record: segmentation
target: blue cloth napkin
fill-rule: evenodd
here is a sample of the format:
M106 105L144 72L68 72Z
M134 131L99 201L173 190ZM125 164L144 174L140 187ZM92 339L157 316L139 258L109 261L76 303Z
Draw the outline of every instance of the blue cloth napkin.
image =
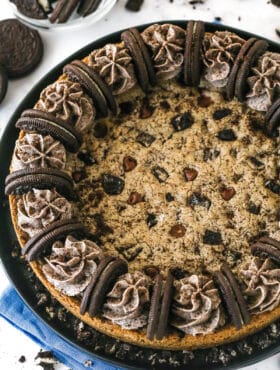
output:
M59 336L52 330L27 307L16 291L12 288L8 288L3 294L0 300L0 315L12 325L21 331L39 345L43 349L52 351L57 359L73 370L83 370L87 369L102 370L122 370L121 368L117 368L94 357L91 358L88 354L82 352L67 342ZM92 365L89 367L84 365L87 360L92 360Z

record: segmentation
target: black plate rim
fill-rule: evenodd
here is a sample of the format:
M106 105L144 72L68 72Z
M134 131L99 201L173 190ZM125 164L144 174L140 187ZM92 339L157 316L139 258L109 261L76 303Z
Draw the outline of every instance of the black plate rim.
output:
M120 34L126 29L123 29L109 34L90 43L68 57L59 63L40 79L38 83L31 89L18 106L10 119L1 136L0 141L0 220L5 219L4 215L7 210L7 200L4 195L4 181L9 169L9 163L14 146L14 140L10 140L11 136L17 138L17 132L14 126L22 111L30 106L29 101L35 102L43 88L57 79L62 73L63 66L73 60L82 58L88 55L91 50L101 47L109 42L116 42L120 40ZM15 270L11 269L4 246L5 242L5 238L2 232L2 228L0 228L0 256L6 275L13 286L24 302L34 314L59 336L78 349L90 356L93 356L108 363L109 364L129 369L139 370L144 369L141 367L128 365L121 361L112 359L89 350L71 340L40 315L32 305L29 298L25 293L23 288L17 283ZM223 366L213 368L213 370L226 369L235 369L251 365L268 358L280 352L280 343L266 348L262 352L249 357L239 362L237 361L227 367ZM243 30L218 23L213 23L205 22L206 31L212 32L217 30L221 31L225 30L236 33L246 39L251 37L255 37L265 39L269 44L269 51L280 52L280 45L276 42L270 40ZM141 30L153 24L172 23L182 27L186 26L188 20L163 20L165 21L153 22L134 26ZM9 223L12 220L5 220ZM7 161L3 160L6 156Z

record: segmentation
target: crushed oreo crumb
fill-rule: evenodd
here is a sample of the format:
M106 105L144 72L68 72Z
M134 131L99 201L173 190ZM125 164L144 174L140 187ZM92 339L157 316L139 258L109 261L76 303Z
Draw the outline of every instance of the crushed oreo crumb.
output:
M194 121L194 119L190 112L186 112L181 115L178 115L174 117L171 119L171 123L175 130L176 131L181 131L191 127L193 125Z
M228 116L232 113L232 110L227 108L222 108L224 109L219 109L214 112L213 114L213 118L216 120L220 120Z
M148 213L146 220L146 222L149 228L155 227L154 226L157 224L158 220L157 222L157 217L156 215L152 213Z
M105 192L109 195L116 195L120 194L123 190L125 185L124 180L116 176L109 174L104 174L102 177L102 185Z
M217 245L222 244L222 238L220 232L214 231L207 229L206 230L203 236L203 243L209 245Z
M274 193L278 195L280 195L280 184L278 183L274 180L267 180L264 185L265 185L265 187Z
M224 130L220 130L217 135L218 138L223 141L235 141L237 139L236 135L232 129L222 129Z
M175 198L174 197L169 191L167 194L166 192L165 198L167 202L175 201L174 200Z
M85 151L82 151L78 153L78 159L79 159L83 162L84 162L85 165L90 166L96 164L97 164L97 163L94 157L92 157L92 156L89 152Z
M152 172L153 174L157 179L160 183L164 183L168 179L169 175L167 171L163 168L159 166L155 166L152 168Z
M94 136L97 138L104 138L107 134L108 133L108 129L105 123L101 122L97 122L94 128Z
M153 136L145 132L141 132L136 138L136 141L140 143L143 146L147 148L150 147L155 140L156 138Z
M205 196L198 192L193 192L187 199L187 205L192 206L190 207L200 206L205 208L208 210L211 206L211 200L206 196Z
M138 10L139 12L144 2L144 0L128 0L125 5L125 8L128 10L137 12Z
M256 204L250 201L247 208L248 212L252 214L259 215L260 213L261 207L260 205L256 205Z
M18 360L18 362L23 363L26 361L26 358L23 354Z

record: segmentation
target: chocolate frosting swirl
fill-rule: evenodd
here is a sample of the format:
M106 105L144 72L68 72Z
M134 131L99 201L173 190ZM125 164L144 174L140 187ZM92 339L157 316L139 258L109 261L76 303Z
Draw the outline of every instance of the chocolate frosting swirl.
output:
M71 203L54 190L43 190L34 189L19 197L17 204L18 218L19 228L24 231L31 237L41 230L43 228L55 221L72 218L75 212L74 208Z
M250 91L247 95L247 104L253 109L261 111L266 111L272 103L273 99L280 96L280 54L278 53L266 52L260 57L256 66L251 70L252 74L247 80L250 87Z
M172 311L174 318L170 325L172 325L186 333L194 335L210 333L224 324L225 322L224 314L221 305L221 301L217 290L214 285L213 280L204 276L192 275L192 276L184 278L175 282L175 289L176 289Z
M106 44L103 48L93 51L89 56L89 65L97 72L101 75L106 82L111 88L114 95L118 95L123 93L131 89L136 83L136 79L132 62L132 59L129 54L127 49L123 46L118 45L114 44Z
M244 293L247 298L249 309L253 314L258 314L263 312L270 311L277 307L280 302L280 269L275 266L271 259L267 259L264 261L257 257L254 257L249 264L241 272L245 279L246 288L244 291Z
M108 293L106 302L103 308L103 316L108 319L119 325L125 329L137 329L146 325L147 323L148 312L146 308L147 303L150 301L149 287L151 284L150 278L141 272L136 271L136 272L122 275L115 284L112 290Z
M91 98L84 93L80 85L81 84L71 82L66 80L60 80L46 87L41 93L39 101L35 106L36 109L51 113L68 122L73 124L78 131L83 132L90 128L93 124L93 121L95 117L95 109Z
M159 79L168 80L178 75L182 70L184 59L185 31L179 27L171 24L162 24L164 25L155 24L145 29L141 35L145 42L152 51L152 58L155 66L156 74Z
M214 87L219 88L224 87L227 83L230 71L234 61L241 47L244 42L244 40L235 34L227 31L217 31L211 34L206 34L203 43L203 59L206 66L205 79L213 85Z
M80 241L69 235L64 242L60 241L56 241L52 246L51 255L45 258L45 263L42 268L44 274L47 279L56 289L69 296L76 296L80 294L84 291L97 267L97 261L101 255L101 250L94 242L85 239Z
M23 138L16 141L16 143L13 161L13 170L19 170L25 168L52 168L62 170L65 168L66 160L66 151L64 147L61 143L50 136L43 136L39 134L31 133L27 133Z

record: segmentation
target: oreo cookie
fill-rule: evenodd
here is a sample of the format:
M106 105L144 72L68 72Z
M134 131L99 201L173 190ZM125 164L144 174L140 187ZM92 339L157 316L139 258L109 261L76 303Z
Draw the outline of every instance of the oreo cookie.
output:
M252 67L260 56L265 52L268 47L268 43L264 40L258 40L254 38L250 38L243 44L235 60L228 79L226 90L227 99L230 100L236 96L240 102L245 101L246 94L249 87L248 86L247 79L249 75L251 67Z
M28 261L33 261L39 258L50 248L55 241L65 239L69 235L74 235L76 236L84 233L85 229L83 225L76 220L60 220L52 223L43 229L38 233L29 239L22 250L22 255L25 255Z
M214 273L214 277L217 285L221 291L222 297L227 308L230 317L233 324L238 330L242 328L242 326L250 322L250 318L249 314L247 310L246 304L241 292L238 284L233 274L229 268L225 263L221 268L221 270Z
M8 78L6 73L4 69L0 66L0 103L2 102L6 94L8 85Z
M55 22L59 23L63 23L67 22L70 17L79 3L81 1L79 0L59 0L56 5L49 19L51 23L55 23Z
M116 258L109 256L104 256L101 260L88 286L85 291L81 302L80 309L80 313L84 314L87 310L91 318L92 317L96 316L105 299L105 296L111 286L117 278L119 276L127 272L128 268L127 264L123 259Z
M78 9L78 14L79 14L84 17L96 11L99 6L101 2L101 0L84 0L83 2L82 0Z
M164 336L166 332L170 310L173 293L173 287L174 277L169 270L167 276L164 286L162 274L158 274L155 279L155 283L151 299L151 303L148 320L147 333L147 337L149 340L153 340L155 336L157 340L161 340Z
M24 111L21 116L16 123L16 127L27 132L31 132L35 131L43 134L47 134L62 142L65 146L68 151L73 152L77 152L80 146L82 141L81 136L77 130L65 121L47 112L43 112L39 110L31 109Z
M147 91L150 85L155 87L156 81L156 76L150 55L148 50L139 32L136 28L131 28L121 33L121 38L130 52L135 65L137 72L138 77L139 75L139 83L143 91Z
M80 83L81 85L92 98L96 106L98 112L100 116L105 117L108 115L108 106L114 116L117 114L117 107L116 102L112 93L110 89L104 81L100 77L99 75L95 73L93 69L80 60L75 60L70 64L66 65L63 70L71 81Z
M23 76L32 71L39 63L43 54L43 46L41 38L37 31L28 27L22 23L15 19L7 19L0 22L0 65L2 65L6 71L7 75L11 78Z
M265 115L265 120L266 124L265 129L266 133L271 137L279 136L277 131L280 126L280 98L279 98L270 106Z
M261 257L273 259L275 262L280 263L280 242L270 237L262 237L250 247L253 254Z
M46 19L47 15L37 0L10 0L10 2L14 3L16 6L18 11L25 16L30 18L37 19Z
M189 21L187 25L186 36L186 40L184 58L184 65L183 69L184 73L184 81L187 86L198 86L200 81L201 72L202 64L202 60L201 53L202 43L205 31L204 23L201 21Z
M32 169L34 168L27 168L29 169L24 169L13 172L8 175L5 180L5 195L21 195L26 193L33 188L38 189L49 189L56 188L59 193L70 199L76 199L76 195L73 189L73 181L71 177L66 173L62 171L54 169L44 168Z

